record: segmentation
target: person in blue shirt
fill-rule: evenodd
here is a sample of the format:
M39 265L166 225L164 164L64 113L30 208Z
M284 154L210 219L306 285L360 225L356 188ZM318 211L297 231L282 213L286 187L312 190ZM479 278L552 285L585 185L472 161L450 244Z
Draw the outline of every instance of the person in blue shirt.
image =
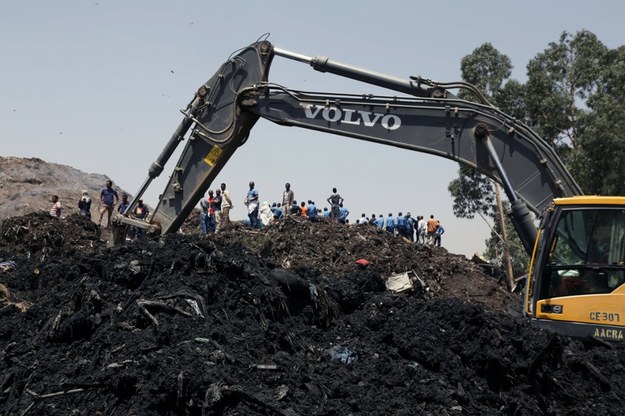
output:
M439 224L434 236L434 245L438 246L439 248L441 245L441 237L442 235L445 231L444 227L439 223Z
M308 219L312 222L317 222L318 218L318 213L317 208L314 203L315 202L309 200L308 203L308 212L307 210Z
M101 206L100 209L100 215L98 223L101 227L102 220L105 212L107 214L107 228L110 228L110 222L113 211L113 206L119 202L119 198L116 190L112 188L112 180L107 180L105 188L101 190L100 197Z
M283 212L282 207L280 203L275 203L275 201L272 205L271 209L273 213L274 220L278 220L282 218L283 218Z
M117 209L118 213L123 214L125 213L127 209L130 204L128 200L128 196L126 193L122 193L122 199Z
M330 214L331 214L327 207L324 207L323 210L323 217L326 218L330 218Z
M415 242L414 236L415 224L415 220L411 215L409 211L405 216L406 222L405 228L406 230L406 236L411 242Z
M258 192L255 188L255 185L253 181L249 181L249 190L245 199L245 204L248 209L248 215L250 222L251 228L259 228L258 216L259 210L258 196Z
M338 219L339 223L344 224L346 223L347 217L349 214L350 213L348 209L344 207L342 203L339 204Z
M403 212L399 212L395 220L395 225L397 232L397 236L401 237L405 237L406 235L406 220L402 213Z
M385 224L384 218L382 214L378 214L380 215L376 218L375 225L379 228L384 228L384 224Z
M386 230L393 235L395 234L395 219L392 214L393 213L389 213L387 218L386 219Z

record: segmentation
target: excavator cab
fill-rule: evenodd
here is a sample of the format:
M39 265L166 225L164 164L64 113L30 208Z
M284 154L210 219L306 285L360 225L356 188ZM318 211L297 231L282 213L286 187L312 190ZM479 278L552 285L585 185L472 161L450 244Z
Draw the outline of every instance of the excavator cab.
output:
M590 336L623 341L625 326L625 197L580 196L555 199L541 223L528 280L526 304L526 314L531 317L535 325L548 328L554 331L575 336Z

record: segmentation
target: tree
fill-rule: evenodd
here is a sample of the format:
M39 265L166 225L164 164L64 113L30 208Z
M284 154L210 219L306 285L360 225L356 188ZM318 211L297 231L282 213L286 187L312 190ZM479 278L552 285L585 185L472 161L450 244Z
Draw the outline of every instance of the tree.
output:
M606 195L625 195L625 164L613 162L622 160L625 155L625 138L623 134L625 127L625 46L606 53L602 58L601 63L602 69L597 79L597 90L587 99L587 106L591 111L585 114L580 119L579 139L578 148L571 160L571 166L581 187L588 193Z
M495 218L496 212L494 205L494 196L491 180L474 169L467 166L461 165L458 172L458 178L451 181L447 189L453 197L453 212L456 217L471 219L477 214L483 215L491 218Z
M462 58L461 63L461 71L463 80L476 86L493 102L497 101L498 97L502 90L502 86L505 80L509 79L513 67L510 60L506 55L502 54L490 43L484 43L470 54ZM462 91L460 97L466 99L471 99L466 92Z
M495 199L495 191L491 180L472 168L465 166L461 166L458 173L458 178L450 182L448 189L454 199L453 208L454 213L457 217L472 218L476 214L494 219L498 230L494 229L487 244L492 250L488 254L500 264L505 263L509 281L511 286L515 271L513 266L514 262L510 259L509 242L510 238L516 239L517 246L521 246L516 233L500 232L509 228L505 218L499 215ZM508 81L511 74L512 66L510 59L501 53L488 42L474 50L472 54L464 57L461 63L462 76L464 80L479 88L491 103L498 105L505 112L521 119L526 118L523 109L523 85L515 81ZM460 97L468 100L475 99L470 92L461 91Z
M531 60L527 66L528 80L526 84L526 97L525 104L528 116L528 124L544 139L553 146L565 163L579 147L579 137L580 121L586 111L586 101L597 91L602 59L608 49L591 32L581 31L573 35L563 31L558 42L549 43L548 48Z

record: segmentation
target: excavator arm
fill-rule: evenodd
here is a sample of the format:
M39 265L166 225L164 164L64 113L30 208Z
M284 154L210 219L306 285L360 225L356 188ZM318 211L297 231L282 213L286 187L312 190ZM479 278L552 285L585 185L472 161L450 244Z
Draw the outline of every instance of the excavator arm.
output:
M580 189L549 145L522 123L506 115L482 98L480 103L463 100L450 93L452 89L467 89L482 97L475 87L463 82L440 84L416 77L403 79L336 62L324 57L313 58L279 49L265 39L242 49L225 62L217 73L199 88L192 101L183 112L184 118L163 151L149 169L148 178L131 203L139 199L151 181L161 173L165 164L187 132L191 130L185 147L155 210L162 233L176 232L199 201L235 150L246 141L253 126L260 117L279 124L315 130L440 156L473 167L502 185L512 206L512 218L527 251L531 252L537 233L530 211L537 215L556 197L582 195ZM404 94L384 96L295 91L268 81L269 67L276 56L307 63L318 71L332 73ZM115 218L120 223L128 223L122 215Z
M532 257L526 288L525 310L533 324L571 335L625 341L625 197L583 196L581 190L550 146L525 125L492 106L473 85L462 82L442 84L417 77L399 78L336 62L324 57L309 57L279 49L266 40L261 40L233 54L216 74L200 87L183 113L184 118L159 156L149 169L147 179L131 203L129 213L154 178L158 176L178 145L187 141L149 224L121 215L114 216L115 224L141 226L160 233L176 232L237 148L245 143L254 124L261 118L283 125L309 129L430 154L449 159L476 169L502 186L511 204L510 217L526 249ZM313 69L353 79L388 90L390 95L361 95L297 91L268 81L269 67L276 56L309 64ZM470 90L479 102L463 100L449 91ZM114 227L112 243L125 237ZM541 217L541 225L536 227L532 213Z

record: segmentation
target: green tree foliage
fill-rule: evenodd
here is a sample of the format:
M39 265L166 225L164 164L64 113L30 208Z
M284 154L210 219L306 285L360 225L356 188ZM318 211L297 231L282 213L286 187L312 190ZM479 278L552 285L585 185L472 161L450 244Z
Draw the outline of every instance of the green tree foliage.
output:
M462 59L461 66L463 79L477 86L493 104L504 112L528 125L555 149L586 194L625 195L625 164L620 162L625 154L625 46L610 51L592 32L580 31L573 34L564 31L557 41L549 43L546 49L535 56L527 65L527 82L523 84L510 78L512 67L510 59L487 42ZM459 217L470 218L477 213L496 219L497 211L487 207L494 202L489 180L467 168L461 168L457 179L451 182L448 188L454 199L454 213ZM496 220L493 236L487 243L489 254L496 258L502 252L498 235L499 225ZM518 264L524 264L526 258L522 249L517 252L515 246L522 247L517 240L511 239L509 246L516 274ZM464 93L460 98L473 99L470 94ZM516 233L508 233L516 239Z
M450 182L448 189L453 198L453 212L456 217L463 218L472 219L477 213L488 217L494 218L496 214L496 208L494 204L495 199L491 180L474 169L470 167L461 165L458 174L458 178Z
M485 43L473 51L472 54L465 56L461 61L461 65L462 79L474 85L484 93L491 102L496 102L498 97L501 92L504 81L509 78L513 67L510 60L507 56L502 54L490 43ZM461 91L459 95L464 99L471 99L467 92Z
M625 164L616 161L622 161L625 153L625 46L614 50L606 52L601 59L601 70L597 79L597 89L588 99L586 103L590 110L581 118L578 148L574 154L570 163L579 184L587 193L606 195L625 195Z
M597 90L602 60L608 49L589 31L580 31L573 35L566 32L562 33L558 42L551 42L545 50L530 61L527 67L526 99L525 103L528 115L528 124L544 139L553 146L565 163L569 161L571 156L579 148L581 120L586 112L586 102Z

